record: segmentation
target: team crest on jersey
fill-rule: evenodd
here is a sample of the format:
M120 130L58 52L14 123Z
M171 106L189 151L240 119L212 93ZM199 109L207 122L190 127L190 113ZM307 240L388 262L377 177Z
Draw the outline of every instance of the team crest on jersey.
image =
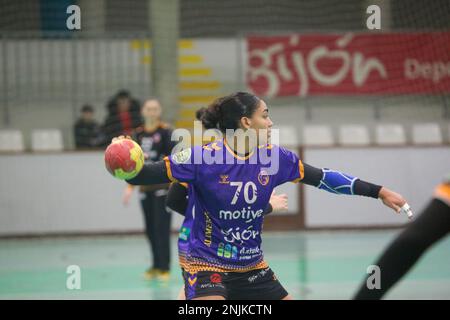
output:
M220 179L219 183L222 184L228 184L231 182L228 180L229 176L227 175L220 175Z
M269 177L268 173L265 170L261 170L258 176L258 180L261 185L266 186L269 182Z
M191 148L189 148L175 154L172 156L172 160L176 163L180 164L185 163L190 159L191 155Z

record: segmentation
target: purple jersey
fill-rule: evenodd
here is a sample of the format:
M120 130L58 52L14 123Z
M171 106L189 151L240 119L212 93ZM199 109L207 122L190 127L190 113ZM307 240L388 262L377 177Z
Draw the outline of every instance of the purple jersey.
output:
M207 145L194 147L165 158L169 178L174 181L187 182L189 202L179 240L180 258L183 267L190 273L201 271L242 272L267 267L261 248L261 236L264 213L273 190L277 186L289 181L297 182L303 178L303 164L295 154L283 148L273 145L263 146L244 158L237 156L225 142L221 140ZM259 150L268 154L272 162L278 161L277 169L269 174L267 168L271 165L261 160ZM230 163L229 158L235 158L235 163ZM216 159L216 163L211 163L211 159Z

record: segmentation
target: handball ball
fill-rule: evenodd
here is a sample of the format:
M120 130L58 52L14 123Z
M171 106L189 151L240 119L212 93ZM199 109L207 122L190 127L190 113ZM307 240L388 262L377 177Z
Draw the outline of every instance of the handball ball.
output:
M134 178L141 170L144 164L144 154L141 148L137 143L130 139L118 139L110 144L105 151L105 165L107 170L115 177L122 180Z

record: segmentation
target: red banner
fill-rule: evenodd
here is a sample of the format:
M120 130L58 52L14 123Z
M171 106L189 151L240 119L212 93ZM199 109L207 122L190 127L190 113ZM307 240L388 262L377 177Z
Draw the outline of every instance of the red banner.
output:
M450 92L450 32L430 32L428 33L411 33L343 34L339 35L319 34L276 36L251 36L247 38L247 85L255 94L272 97L281 96L334 95L397 94L438 94Z

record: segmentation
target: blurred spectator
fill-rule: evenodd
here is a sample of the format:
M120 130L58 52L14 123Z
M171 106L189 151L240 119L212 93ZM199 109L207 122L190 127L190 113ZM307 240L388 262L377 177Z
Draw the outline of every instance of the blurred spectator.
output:
M169 279L170 265L170 237L171 215L166 209L166 195L168 191L169 184L159 184L161 185L143 186L140 187L140 195L139 197L144 216L145 227L147 238L151 247L150 252L153 259L153 265L145 272L144 276L147 280L155 278L161 280ZM176 143L171 140L172 130L169 126L161 120L162 111L162 107L160 103L157 99L153 98L144 102L141 111L143 121L143 125L137 128L133 134L133 138L141 147L146 157L145 163L149 163L158 161L171 154L172 149ZM128 204L133 192L133 186L129 185L125 190L123 200L124 204Z
M107 145L112 138L121 135L131 135L134 129L141 125L142 121L140 113L140 104L138 100L132 97L130 93L125 90L121 90L107 103L108 115L103 126L103 130L105 135L106 143Z
M99 124L95 121L94 116L94 110L92 106L88 105L84 105L81 110L81 115L75 124L74 127L75 144L77 149L89 149L98 147L99 143L100 133L100 128Z
M140 108L141 106L140 101L132 97L131 93L127 90L123 89L121 89L109 100L107 104L107 108L108 114L114 113L117 107L118 100L123 99L129 99L129 100L131 104L130 108L131 112L136 113L140 113Z

